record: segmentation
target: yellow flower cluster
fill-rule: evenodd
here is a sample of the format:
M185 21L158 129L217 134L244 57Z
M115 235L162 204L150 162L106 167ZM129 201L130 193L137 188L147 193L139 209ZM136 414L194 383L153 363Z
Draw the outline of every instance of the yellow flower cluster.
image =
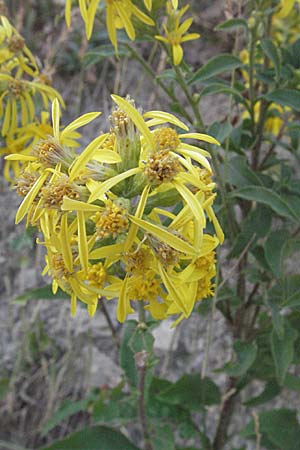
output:
M135 20L139 21L152 27L154 24L153 20L133 3L135 2L131 0L104 0L104 2L100 0L78 0L81 15L84 21L87 39L90 39L93 29L96 14L99 6L104 3L106 14L106 25L108 34L111 41L115 48L117 49L117 29L124 29L131 40L134 40L136 35L134 24ZM65 13L65 17L67 25L70 26L71 22L71 16L72 0L66 0ZM150 12L152 8L152 0L144 0L145 7Z
M16 153L24 150L27 146L29 151L38 139L51 133L51 128L48 122L48 112L41 112L40 120L36 116L36 110L35 106L37 94L39 95L45 110L48 110L49 102L53 101L57 97L63 106L63 101L58 92L50 86L50 80L43 74L39 70L38 66L34 57L27 47L23 38L4 16L1 16L0 25L0 112L1 134L4 144L0 151L0 155ZM18 177L20 170L20 166L17 160L12 160L6 163L4 170L4 175L7 180L11 182L11 171Z
M27 223L38 227L43 235L41 243L47 250L45 273L49 273L53 279L53 292L59 287L71 296L71 312L75 315L77 298L86 304L90 315L95 313L99 299L118 299L117 318L122 323L131 312L138 301L159 321L171 315L178 316L175 324L190 315L196 302L213 295L214 286L213 281L216 272L215 249L224 239L223 232L213 210L213 203L216 196L208 152L194 143L200 141L218 145L214 138L205 134L189 132L185 124L173 115L162 111L150 111L142 114L131 100L112 95L116 106L110 117L110 131L93 139L78 155L67 143L74 131L97 117L99 113L87 113L61 130L59 104L55 99L52 108L53 136L38 142L31 154L19 154L8 156L9 160L20 159L24 165L23 172L17 181L16 191L23 199L16 216L17 224L27 215ZM207 228L208 220L212 224Z

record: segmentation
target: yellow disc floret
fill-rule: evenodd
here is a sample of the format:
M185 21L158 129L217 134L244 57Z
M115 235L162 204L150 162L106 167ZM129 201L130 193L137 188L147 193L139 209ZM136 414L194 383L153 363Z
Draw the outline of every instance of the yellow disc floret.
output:
M87 280L89 281L91 285L98 288L102 288L104 285L106 278L106 272L102 263L100 261L99 263L92 265L88 268L87 276Z
M109 200L104 211L96 213L95 218L97 236L101 238L105 238L110 237L116 238L120 233L125 232L128 228L129 223L127 215L127 210L121 207Z

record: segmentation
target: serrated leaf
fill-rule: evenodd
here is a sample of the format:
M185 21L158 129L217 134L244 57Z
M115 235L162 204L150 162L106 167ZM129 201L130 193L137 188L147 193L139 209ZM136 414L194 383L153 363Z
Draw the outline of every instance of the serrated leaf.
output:
M243 63L236 57L230 54L222 54L212 58L193 75L190 79L188 83L193 84L197 82L202 82L217 75L219 75L225 72L231 71L238 68L243 66Z
M300 111L300 94L299 90L286 88L281 88L273 91L265 95L264 97L268 100L275 103L280 104L278 105L289 107L297 111Z
M52 445L43 448L40 450L81 450L85 449L92 450L115 450L125 449L128 450L138 450L138 448L134 445L121 433L111 428L100 426L95 426L90 428L86 428L80 431L73 433L64 439L53 443Z
M236 190L229 194L233 197L236 197L264 204L269 207L280 216L282 216L294 221L299 222L297 215L294 210L290 207L286 201L281 198L278 194L270 189L266 188L262 186L252 186L250 185Z
M287 321L285 321L284 328L284 335L279 337L275 329L272 332L270 336L271 342L271 349L276 369L276 375L279 383L281 384L284 382L285 376L290 364L292 363L294 354L294 343L298 335L297 331L291 327Z

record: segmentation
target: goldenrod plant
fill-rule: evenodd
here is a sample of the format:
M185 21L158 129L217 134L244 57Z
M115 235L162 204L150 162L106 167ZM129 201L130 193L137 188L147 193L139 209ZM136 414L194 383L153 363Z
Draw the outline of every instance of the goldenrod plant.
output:
M160 111L139 112L132 100L113 95L116 108L112 110L110 131L97 137L86 146L81 153L76 153L66 145L68 137L78 128L97 118L98 113L87 113L61 130L59 101L55 99L52 105L53 133L36 144L31 154L16 153L6 157L7 161L22 161L25 167L16 182L16 192L24 198L16 215L17 224L26 216L28 225L37 226L43 234L42 241L47 249L45 273L49 273L53 279L53 293L59 287L71 296L71 315L75 315L77 298L86 304L90 315L95 315L99 299L118 298L117 319L122 323L133 310L132 306L136 301L157 320L165 319L170 315L178 315L177 323L190 315L196 302L213 295L214 287L212 280L216 275L215 262L215 249L225 238L212 207L216 195L208 152L200 147L187 143L193 141L208 142L218 146L218 140L205 134L189 132L188 127L172 114ZM178 202L182 201L182 210L177 215L172 212ZM215 230L212 234L207 233L207 221L211 221ZM184 132L178 134L176 127ZM163 204L166 199L168 208Z
M124 373L123 381L116 387L102 387L93 392L79 406L90 419L89 425L43 447L42 450L73 449L100 450L202 450L273 449L296 450L300 437L297 407L288 403L284 397L285 390L299 391L300 283L297 254L299 250L300 210L299 148L300 144L300 18L299 1L255 0L226 2L226 11L220 6L223 21L209 32L210 42L224 41L227 51L215 54L203 64L204 56L193 62L193 53L199 55L199 42L207 46L206 29L201 15L202 3L176 0L66 0L60 18L70 28L83 21L82 37L86 51L81 75L92 66L95 74L106 58L116 58L116 66L126 57L119 85L132 61L153 82L152 106L142 108L143 100L132 92L111 92L111 113L107 120L97 112L87 112L65 125L62 99L56 92L41 80L34 58L18 34L4 17L1 34L3 52L0 75L2 90L2 135L5 140L6 176L13 178L14 188L21 199L15 220L38 230L37 246L43 246L45 257L44 275L50 277L54 298L69 297L70 319L76 322L78 310L83 307L94 322L103 313L120 353L120 365ZM167 323L174 333L187 330L192 315L204 321L207 327L203 355L195 361L193 374L183 372L180 380L164 379L157 369L158 360L153 349L153 329ZM223 347L216 350L213 330L221 325L225 340L233 344L226 362L213 364L211 352L223 352ZM59 408L47 424L49 430L79 409L77 404ZM203 108L212 108L218 100L224 102L220 120L210 121ZM40 94L46 105L36 117L34 94ZM85 125L102 120L93 139L86 132ZM40 287L31 295L37 298Z

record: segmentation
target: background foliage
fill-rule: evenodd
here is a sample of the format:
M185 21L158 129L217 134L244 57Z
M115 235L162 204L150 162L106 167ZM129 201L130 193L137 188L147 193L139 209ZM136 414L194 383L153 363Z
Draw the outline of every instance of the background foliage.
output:
M198 132L208 132L221 142L223 148L210 147L219 193L218 213L227 239L220 254L214 299L204 300L193 314L199 315L207 326L205 349L200 362L192 373L184 373L177 379L170 372L167 377L159 375L161 364L153 349L156 322L146 322L145 326L134 320L127 321L122 331L111 322L112 335L119 350L119 364L124 374L119 385L97 387L84 395L80 392L55 404L50 415L38 431L38 438L30 443L33 448L50 449L109 449L182 450L295 449L295 443L300 441L300 426L297 413L298 405L292 406L285 400L288 389L295 398L300 388L299 369L300 290L299 257L300 187L299 172L300 112L299 73L300 68L299 9L296 1L292 11L283 18L280 2L264 0L244 2L224 2L218 24L204 23L196 19L205 3L191 2L195 33L200 31L206 46L213 46L218 39L226 43L225 48L199 65L197 41L187 47L184 61L175 67L165 47L160 50L150 31L136 25L137 38L134 44L122 34L119 43L119 59L115 58L113 48L103 27L103 16L99 13L90 43L85 40L79 15L68 35L63 22L62 5L43 2L31 9L10 1L8 12L19 11L14 22L28 38L27 45L33 50L39 50L48 64L56 66L58 83L62 88L75 73L80 87L70 104L79 111L86 108L85 99L88 92L96 91L100 102L102 88L122 94L130 89L125 69L131 65L140 70L141 77L148 76L154 93L151 102L164 102L164 108L177 113ZM51 364L54 373L62 355L38 319L26 337L27 357L20 360L27 377L41 359ZM225 320L224 332L232 344L231 354L225 363L210 367L211 349L218 352L218 346L213 346L215 320L221 314ZM11 395L23 382L5 366L1 374L0 393L5 411ZM23 303L50 298L48 287L40 287L18 297L15 301ZM29 230L11 243L13 252L21 252L32 243ZM217 119L206 114L202 117L202 111L221 99L226 99L224 110ZM3 434L3 448L20 448L21 439L15 440L8 432ZM46 36L45 45L38 49L31 30L38 36ZM154 3L154 13L160 14L161 1ZM48 8L53 6L55 14L49 19ZM188 320L179 326L184 329L190 327ZM135 89L142 92L142 81ZM242 425L237 421L242 410ZM104 315L111 321L108 310Z

